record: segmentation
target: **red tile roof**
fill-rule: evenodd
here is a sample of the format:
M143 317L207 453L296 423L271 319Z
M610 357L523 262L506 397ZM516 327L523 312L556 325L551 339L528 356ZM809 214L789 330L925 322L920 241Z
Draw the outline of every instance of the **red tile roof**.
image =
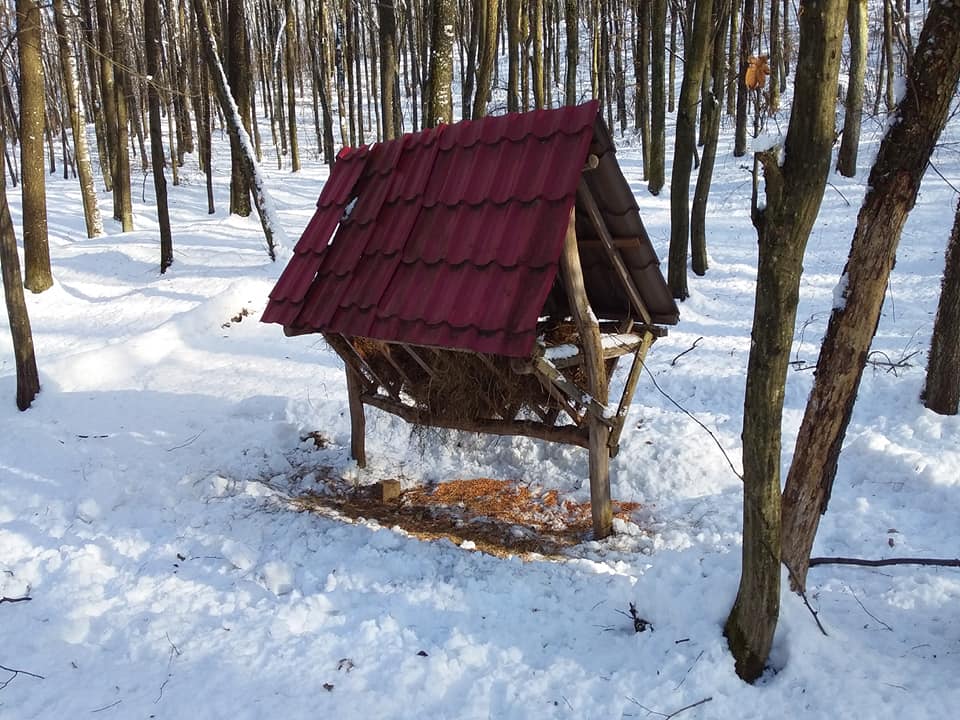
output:
M521 357L532 353L538 320L556 277L567 223L588 152L597 149L598 104L594 101L580 106L493 117L430 129L387 142L341 152L320 195L316 211L272 293L262 321L279 323L294 331L318 331ZM652 270L665 291L653 248L629 267ZM618 175L629 196L628 209L614 208L616 214L632 211L646 241L630 190ZM667 320L675 323L676 309L668 294ZM612 147L604 127L601 140Z

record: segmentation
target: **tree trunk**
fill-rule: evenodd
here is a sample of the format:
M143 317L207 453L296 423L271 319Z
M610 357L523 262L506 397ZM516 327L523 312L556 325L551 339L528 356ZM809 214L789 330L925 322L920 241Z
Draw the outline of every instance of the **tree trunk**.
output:
M530 0L530 19L532 54L531 64L532 74L532 87L535 109L545 108L545 85L543 47L543 0Z
M753 220L758 232L759 256L755 304L744 406L743 442L744 498L743 566L738 593L724 630L736 662L736 674L750 683L762 674L771 646L779 610L780 582L780 480L782 411L787 370L794 329L804 250L821 202L831 162L836 89L846 7L846 0L826 0L808 5L800 18L800 44L793 106L801 111L791 113L782 167L775 149L758 154L766 172L766 207L753 209Z
M665 178L665 134L666 100L665 92L666 14L667 4L666 0L651 0L650 8L651 16L650 28L651 32L651 103L650 124L651 122L648 182L648 191L654 195L658 195L664 186Z
M396 15L394 0L379 0L377 4L379 27L380 73L380 98L384 140L392 140L400 134L400 130L394 122L394 93L397 74L398 45L397 40Z
M167 199L167 188L164 173L164 153L162 139L162 123L159 93L156 84L156 80L150 79L147 86L151 161L156 198L160 236L160 273L163 274L173 261L173 249ZM144 36L147 74L154 79L161 77L161 29L159 0L144 0L143 10L144 18Z
M40 385L29 318L24 296L15 234L6 196L4 157L0 153L0 271L2 275L9 326L11 331L16 367L17 382L16 403L21 411L28 409L39 391ZM6 139L0 131L0 144L6 149Z
M114 217L121 222L123 233L134 230L133 223L129 137L128 87L126 41L127 36L125 7L120 0L111 0L111 22L113 57L113 87L115 98L117 138L114 153L116 158L114 178Z
M91 238L103 234L103 226L97 202L93 176L87 143L80 95L78 91L78 78L75 60L70 44L70 33L64 11L64 0L53 0L53 11L60 57L64 88L67 100L76 158L76 163L79 175L87 236Z
M244 172L249 179L252 186L254 202L258 212L267 245L268 254L272 261L276 259L276 245L284 246L284 233L274 214L273 205L257 166L249 134L243 124L243 119L236 103L230 92L230 87L218 54L217 46L204 0L192 0L204 57L213 80L216 93L231 139L241 151L240 157Z
M296 120L296 73L298 62L298 54L296 50L296 27L293 0L285 0L285 31L284 54L287 90L287 115L289 142L289 150L292 172L298 172L301 167Z
M496 63L496 53L499 0L475 0L486 5L483 15L484 24L475 31L480 35L479 42L479 63L476 79L476 93L473 106L472 119L479 119L485 115L492 87L494 67Z
M250 113L251 78L245 13L243 0L227 0L226 42L226 62L230 92L246 128L246 119ZM231 132L231 172L229 212L246 218L251 213L250 196L251 192L250 179L245 171L244 154L235 135ZM208 61L210 75L216 84L216 71Z
M821 513L826 510L844 437L879 316L901 232L915 200L932 151L944 126L960 75L960 45L955 40L960 34L960 4L932 3L921 33L914 62L908 74L905 96L897 108L894 121L882 142L868 180L868 190L861 208L842 280L843 296L832 312L818 361L814 385L807 403L783 497L784 548L783 560L791 571L791 580L799 590L804 587L812 546Z
M579 16L577 0L564 0L564 16L566 36L566 58L567 64L565 78L565 105L576 105L578 100L577 85L577 71L579 55L579 29L578 24Z
M925 406L936 413L944 415L957 415L960 407L960 204L957 211L946 254L946 261L940 296L928 360L926 381L922 396Z
M867 0L849 0L847 23L850 42L850 62L848 86L845 103L844 125L837 163L837 172L846 177L855 177L860 136L867 55L868 29Z
M25 287L35 293L42 292L53 285L49 253L45 183L44 140L45 121L44 74L41 52L41 15L38 0L17 0L17 30L20 71L20 145L21 159L23 231L25 278Z
M710 54L711 32L713 28L713 0L696 0L692 25L688 30L688 42L676 122L676 134L670 193L671 209L671 235L669 249L668 282L674 298L682 300L689 296L687 285L687 254L689 243L690 208L689 188L696 143L696 118L704 69Z
M520 108L520 43L521 39L520 26L520 19L522 11L522 5L521 0L506 0L507 49L508 61L507 104L507 112L518 112Z
M451 86L453 75L453 47L454 5L453 0L436 0L433 6L430 61L430 75L431 91L427 126L432 127L442 123L452 123L452 97Z
M755 16L756 9L754 0L744 0L741 21L741 31L739 45L739 62L738 66L734 153L734 157L740 157L746 154L747 148L747 127L748 101L751 91L746 87L745 79L749 56L751 55L754 38Z
M644 0L633 0L633 7L635 23L634 72L636 81L635 100L635 124L640 137L643 168L643 180L649 180L650 148L650 94L649 71L650 47L650 4Z
M691 211L691 265L695 274L703 276L708 268L708 260L705 228L707 204L710 190L718 143L726 69L726 48L723 42L723 32L729 23L730 0L715 0L714 16L716 33L712 55L712 83L711 90L707 95L701 109L701 127L703 131L703 149Z

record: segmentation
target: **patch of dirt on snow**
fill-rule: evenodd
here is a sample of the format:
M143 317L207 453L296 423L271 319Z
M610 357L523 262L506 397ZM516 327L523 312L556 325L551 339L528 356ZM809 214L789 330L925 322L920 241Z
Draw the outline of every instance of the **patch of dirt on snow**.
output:
M323 479L323 492L308 491L292 499L294 506L302 510L349 518L353 520L374 519L382 525L400 528L414 537L426 540L447 539L459 546L476 549L499 557L531 555L555 556L589 538L592 523L590 505L563 499L558 492L507 480L479 479L459 479L424 487L416 487L401 493L398 499L384 502L379 499L376 486L353 486L342 479ZM627 521L640 503L613 501L614 516Z

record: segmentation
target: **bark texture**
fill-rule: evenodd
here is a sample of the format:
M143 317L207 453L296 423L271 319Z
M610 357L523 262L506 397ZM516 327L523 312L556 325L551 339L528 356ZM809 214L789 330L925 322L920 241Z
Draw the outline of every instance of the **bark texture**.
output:
M820 206L830 166L834 131L834 110L846 6L845 0L806 2L800 20L800 41L793 106L804 111L791 113L782 167L774 150L758 154L765 170L766 208L753 210L759 245L758 275L744 407L743 442L744 527L742 572L737 597L724 630L735 659L737 675L750 683L761 676L771 647L779 611L781 522L780 507L781 426L785 381L794 330L803 253Z
M856 173L861 124L867 54L868 28L867 0L849 0L847 25L850 42L850 62L848 86L845 103L844 125L837 163L837 172L846 177L853 177Z
M25 287L35 293L43 292L53 285L49 254L45 183L44 140L45 124L44 71L41 53L41 15L37 0L17 0L17 40L21 79L20 90L20 134Z
M0 271L2 275L8 319L12 337L16 366L17 384L16 403L21 412L29 408L40 387L29 318L22 287L19 261L14 230L6 196L4 154L0 152ZM6 139L0 133L0 144L6 146Z
M868 191L860 211L845 270L845 287L840 305L833 309L818 360L814 385L807 404L783 496L783 560L791 572L792 584L803 590L812 546L821 513L827 508L843 442L871 342L874 336L901 232L914 203L933 148L945 124L960 74L960 2L933 2L921 33L914 61L907 78L906 93L896 111L896 118L881 145L868 181Z
M924 406L941 415L956 415L960 409L960 204L958 208L947 250L945 268L938 307L929 354L925 387L923 392Z

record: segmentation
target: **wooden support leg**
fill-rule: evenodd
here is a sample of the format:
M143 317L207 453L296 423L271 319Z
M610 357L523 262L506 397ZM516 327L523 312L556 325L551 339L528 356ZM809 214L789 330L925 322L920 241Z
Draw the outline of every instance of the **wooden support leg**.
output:
M609 471L609 465L610 453L608 445L610 432L608 427L592 418L590 422L589 469L591 496L591 505L594 539L598 540L607 537L612 531L612 508L610 492Z
M361 379L355 370L348 366L346 366L346 375L351 426L351 456L356 460L358 467L362 468L366 467L365 443L365 418L361 394L362 390Z

